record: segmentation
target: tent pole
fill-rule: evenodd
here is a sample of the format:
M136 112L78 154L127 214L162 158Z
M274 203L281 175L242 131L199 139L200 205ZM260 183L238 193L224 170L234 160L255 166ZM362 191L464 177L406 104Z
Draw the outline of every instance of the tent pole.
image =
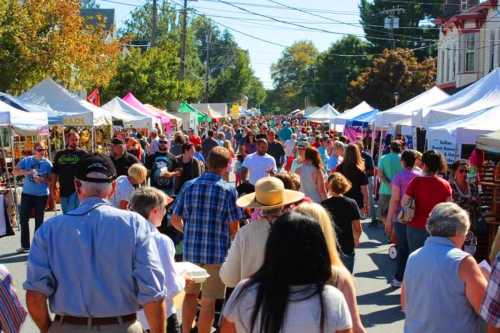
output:
M93 152L96 152L95 134L95 126L92 126L92 146Z
M16 213L16 218L18 230L20 230L20 226L19 219L20 217L18 208L17 195L17 185L16 178L12 173L13 187L13 196ZM14 138L14 134L12 128L10 128L11 145L12 163L12 171L13 171L16 165L14 144L15 143Z
M374 125L372 132L371 149L371 154L373 158L374 156L374 152L376 136L376 128Z

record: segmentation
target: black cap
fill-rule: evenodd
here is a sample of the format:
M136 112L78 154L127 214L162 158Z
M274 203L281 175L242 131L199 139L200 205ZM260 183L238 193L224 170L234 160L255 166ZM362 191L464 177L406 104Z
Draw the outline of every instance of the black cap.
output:
M113 181L116 177L116 170L113 163L110 158L102 154L94 153L87 156L80 160L76 178L83 181L98 183L108 183ZM102 174L102 177L88 177L87 175L94 172Z
M112 139L111 143L117 145L123 145L124 143L124 141L122 139L118 138L117 139L116 137Z

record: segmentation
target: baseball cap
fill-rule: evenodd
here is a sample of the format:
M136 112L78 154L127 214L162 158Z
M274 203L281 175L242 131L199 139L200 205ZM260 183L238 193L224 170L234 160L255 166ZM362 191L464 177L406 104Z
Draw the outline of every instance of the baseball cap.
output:
M111 143L116 145L120 145L124 144L124 141L122 139L118 138L117 139L116 137L112 139Z
M82 181L97 183L108 183L113 181L116 177L116 170L110 158L102 154L94 153L84 157L79 163L78 172L77 170L76 178ZM91 173L95 174L91 177L87 176ZM100 174L103 176L96 176Z

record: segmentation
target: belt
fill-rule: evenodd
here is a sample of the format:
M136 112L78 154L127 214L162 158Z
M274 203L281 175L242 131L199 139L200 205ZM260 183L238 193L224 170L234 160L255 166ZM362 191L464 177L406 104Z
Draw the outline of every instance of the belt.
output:
M116 324L120 324L130 322L136 320L136 314L129 314L129 315L113 317L103 317L99 318L87 317L89 318L83 317L76 317L65 315L61 315L55 314L55 320L56 322L72 324L72 325L89 326L112 325Z

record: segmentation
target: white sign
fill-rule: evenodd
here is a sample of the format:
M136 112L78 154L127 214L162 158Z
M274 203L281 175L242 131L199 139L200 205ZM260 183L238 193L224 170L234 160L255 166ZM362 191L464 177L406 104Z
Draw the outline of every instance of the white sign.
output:
M443 154L448 164L454 163L459 157L459 153L457 147L456 141L452 138L438 138L430 140L429 149L438 151Z

